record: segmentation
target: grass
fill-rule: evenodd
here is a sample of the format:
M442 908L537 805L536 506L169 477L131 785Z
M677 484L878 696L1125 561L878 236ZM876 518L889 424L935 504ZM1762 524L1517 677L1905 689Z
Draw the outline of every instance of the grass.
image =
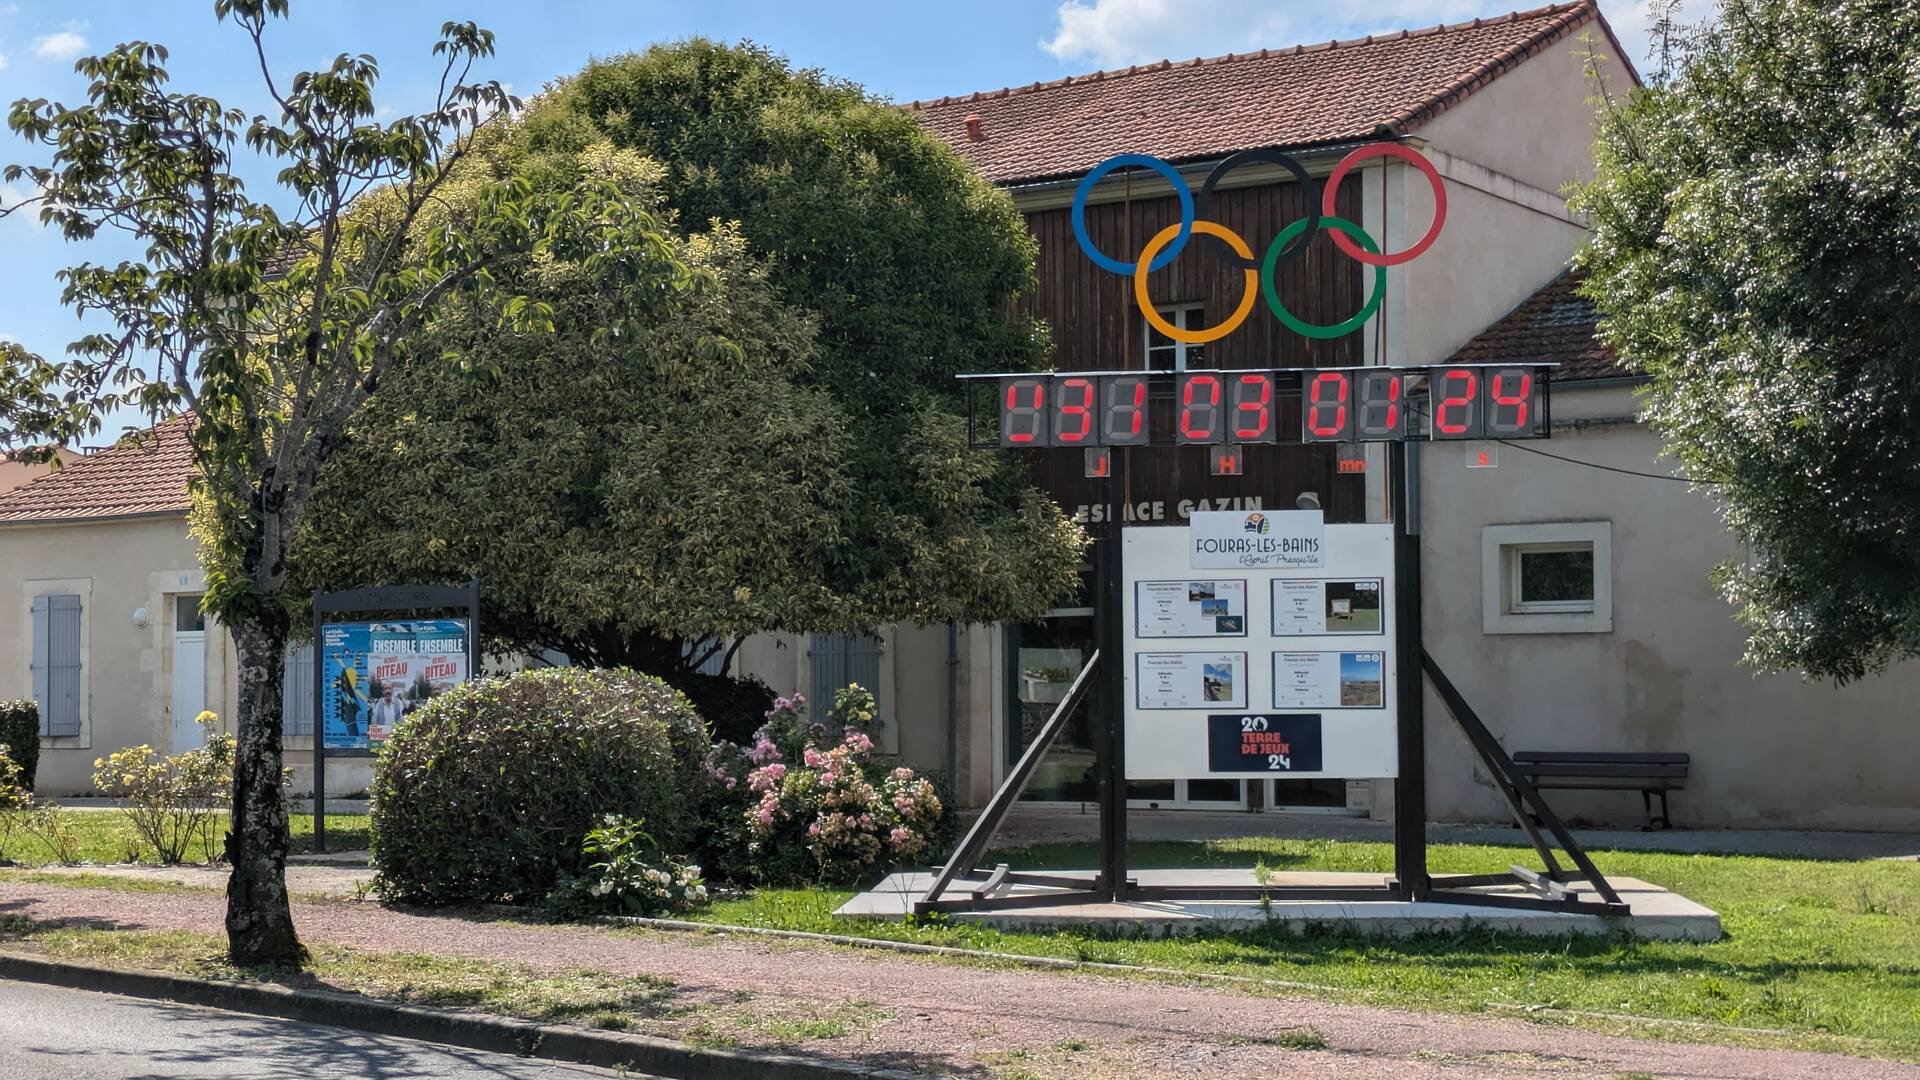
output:
M156 861L151 849L141 842L123 814L110 810L62 810L61 817L76 839L80 862L106 864ZM369 818L365 815L329 815L327 826L328 848L334 851L365 849L369 842ZM19 866L40 866L55 862L54 852L44 841L22 828L16 829L2 854ZM296 813L290 820L292 854L305 854L313 852L312 815ZM189 862L206 862L204 846L197 838L188 854ZM215 853L226 824L226 815L220 814L213 823Z
M25 948L51 957L111 967L144 969L207 978L266 982L298 988L344 991L400 1003L477 1011L545 1023L567 1023L618 1031L635 1031L707 1045L788 1048L841 1037L890 1020L892 1013L868 1001L813 1002L771 998L751 992L689 993L667 979L578 968L556 969L486 959L372 951L310 943L310 963L305 969L239 968L226 960L224 938L195 932L98 929L64 922L40 922L18 915L0 915L0 947Z
M1529 1014L1552 1009L1556 1018L1605 1027L1615 1022L1567 1012L1689 1022L1634 1032L1686 1039L1727 1038L1920 1060L1920 862L1887 860L1856 862L1602 850L1592 853L1603 872L1657 882L1719 911L1726 937L1715 943L1649 942L1620 937L1534 938L1479 930L1398 940L1331 931L1296 935L1280 929L1173 939L1128 938L1086 932L1024 933L999 931L937 918L901 923L837 921L830 914L849 894L819 889L768 890L715 904L698 918L720 923L846 934L1037 956L1142 965L1307 985L1324 996L1402 1007ZM1386 843L1250 838L1204 842L1134 844L1129 853L1134 867L1269 867L1276 870L1387 871L1393 855ZM1485 872L1535 860L1527 848L1435 844L1429 857L1435 873ZM1094 847L1052 844L996 853L996 860L1037 868L1096 865ZM1756 1036L1735 1029L1768 1029L1782 1034Z

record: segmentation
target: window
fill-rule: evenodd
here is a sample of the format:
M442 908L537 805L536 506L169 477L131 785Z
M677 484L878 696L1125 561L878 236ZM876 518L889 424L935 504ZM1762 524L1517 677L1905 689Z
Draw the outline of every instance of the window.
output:
M76 737L82 734L81 700L83 694L81 596L68 594L55 594L32 597L32 669L34 697L39 710L42 736L51 738Z
M283 681L283 737L311 737L314 733L314 651L311 642L302 643L290 642L287 647ZM192 597L196 604L200 598Z
M1539 612L1592 612L1594 603L1594 553L1591 541L1562 544L1513 545L1508 562L1512 578L1508 596L1508 611L1516 613Z
M1611 530L1609 521L1543 523L1487 526L1482 532L1483 632L1489 634L1545 633L1598 633L1611 631Z
M832 634L814 633L809 638L809 716L815 722L827 724L837 692L851 684L857 684L875 695L876 702L880 695L880 664L883 648L879 639L863 634Z
M198 594L176 595L175 630L179 632L201 632L205 630L204 616L201 610L202 596Z
M1145 366L1147 370L1162 371L1182 371L1204 367L1205 345L1186 344L1169 337L1153 326L1143 316L1141 321L1145 351ZM1198 302L1163 306L1155 309L1168 323L1183 330L1197 330L1206 327L1204 306Z

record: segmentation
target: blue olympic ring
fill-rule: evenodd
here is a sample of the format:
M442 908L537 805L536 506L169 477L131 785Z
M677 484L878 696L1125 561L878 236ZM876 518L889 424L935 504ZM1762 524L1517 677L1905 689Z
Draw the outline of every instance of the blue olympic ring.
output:
M1181 219L1178 235L1150 265L1149 270L1161 270L1175 259L1190 237L1196 216L1192 192L1178 172L1166 162L1156 157L1139 154L1123 154L1106 159L1085 176L1077 186L1072 205L1071 222L1077 240L1088 257L1104 269L1120 275L1133 275L1135 265L1108 257L1095 246L1087 230L1085 220L1086 202L1095 184L1107 173L1121 167L1134 166L1152 169L1168 181L1179 199Z

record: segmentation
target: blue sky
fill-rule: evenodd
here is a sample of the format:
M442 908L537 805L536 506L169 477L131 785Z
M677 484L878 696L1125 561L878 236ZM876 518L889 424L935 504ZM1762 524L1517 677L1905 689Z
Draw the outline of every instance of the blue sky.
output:
M427 105L437 73L428 51L445 19L473 19L498 34L499 56L480 74L510 84L524 98L596 55L611 55L694 34L730 40L750 38L900 102L1018 84L1133 63L1304 43L1497 14L1535 4L1516 0L977 0L961 4L745 0L505 3L494 0L293 0L292 20L271 27L269 43L277 74L326 65L338 52L373 53L382 63L382 111L409 112ZM144 2L0 0L0 107L23 97L78 103L85 92L72 60L135 38L167 45L175 84L255 113L265 105L245 37L234 27L214 21L211 0L148 0ZM109 237L74 246L20 214L0 221L0 337L53 355L84 330L60 304L56 270L80 261L107 262L138 256L135 245ZM1646 0L1603 0L1602 7L1636 61L1645 53ZM33 147L0 132L0 163L36 160ZM269 198L270 168L247 169L255 197ZM12 205L31 191L0 186L0 205ZM1687 7L1697 12L1709 0L1692 0Z

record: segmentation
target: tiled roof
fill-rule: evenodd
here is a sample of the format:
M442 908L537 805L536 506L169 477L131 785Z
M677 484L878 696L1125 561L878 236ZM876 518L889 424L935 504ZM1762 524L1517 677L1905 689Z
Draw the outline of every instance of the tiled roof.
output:
M194 469L186 420L178 419L165 422L140 438L129 437L113 447L67 463L64 467L0 495L0 524L81 520L186 511L190 505L186 484Z
M1451 359L1461 363L1556 363L1553 382L1563 382L1631 377L1631 373L1622 368L1613 350L1596 336L1597 312L1592 302L1575 292L1582 278L1576 271L1566 270L1462 347Z
M1006 184L1077 175L1116 153L1148 153L1171 161L1202 160L1252 148L1297 147L1404 135L1532 55L1595 21L1612 40L1594 0L1580 0L1492 18L1358 39L1105 71L1052 82L913 103L907 108L994 183ZM979 139L969 137L970 118L979 118Z

